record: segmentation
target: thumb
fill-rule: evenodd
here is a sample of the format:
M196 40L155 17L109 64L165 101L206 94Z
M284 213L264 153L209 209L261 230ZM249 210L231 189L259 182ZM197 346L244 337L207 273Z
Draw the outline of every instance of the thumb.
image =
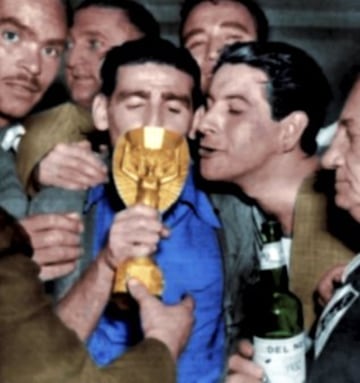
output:
M134 278L130 278L127 282L127 286L130 293L133 298L140 304L150 296L150 294L144 284L143 284L138 280Z
M191 311L193 311L194 307L195 307L195 303L192 297L188 295L185 297L184 297L180 303L182 305Z

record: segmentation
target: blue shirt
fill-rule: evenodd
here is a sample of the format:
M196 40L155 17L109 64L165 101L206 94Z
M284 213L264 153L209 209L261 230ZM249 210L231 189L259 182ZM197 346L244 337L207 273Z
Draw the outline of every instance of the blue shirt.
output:
M192 173L190 173L179 199L163 216L163 222L172 230L169 238L161 240L155 258L164 275L165 285L162 300L168 304L178 303L187 293L195 299L195 323L188 343L178 361L178 383L209 383L218 381L224 365L224 324L222 312L223 286L223 268L220 249L216 232L219 222L205 194L195 187ZM101 366L107 365L142 338L139 322L115 319L104 313L87 343L88 349L94 360ZM100 185L90 191L87 208L96 203L96 218L93 249L94 258L106 244L107 236L115 214L108 200L104 186Z

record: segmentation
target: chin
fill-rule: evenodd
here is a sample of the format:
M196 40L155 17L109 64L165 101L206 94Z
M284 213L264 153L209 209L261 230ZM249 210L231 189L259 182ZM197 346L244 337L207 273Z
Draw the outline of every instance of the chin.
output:
M82 107L86 109L91 109L92 104L92 100L87 94L86 96L80 95L75 93L72 97L73 102Z
M200 173L202 177L206 180L211 181L224 181L221 176L221 174L214 169L212 169L206 166L200 166Z
M360 223L360 205L357 205L355 206L350 209L349 208L349 212L353 219L359 223Z
M340 194L336 194L335 198L335 202L338 207L345 210L349 210L350 208L350 204L348 200L344 195Z

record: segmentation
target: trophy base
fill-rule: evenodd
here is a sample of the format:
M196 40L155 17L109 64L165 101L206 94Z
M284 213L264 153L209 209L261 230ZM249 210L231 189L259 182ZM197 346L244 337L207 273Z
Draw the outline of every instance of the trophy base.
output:
M149 256L132 258L124 262L117 270L115 277L112 296L123 295L121 294L128 295L127 282L129 278L135 278L139 281L146 287L150 294L157 296L161 296L163 291L164 285L163 275L160 269ZM124 301L129 301L125 297Z

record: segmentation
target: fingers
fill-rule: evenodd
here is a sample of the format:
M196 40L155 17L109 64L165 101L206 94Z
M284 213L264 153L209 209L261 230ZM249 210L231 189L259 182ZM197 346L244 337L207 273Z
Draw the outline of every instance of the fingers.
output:
M80 234L83 230L83 225L79 216L76 213L71 215L61 214L42 214L30 216L25 218L20 221L23 226L30 236L32 244L35 250L61 244L65 246L78 246L80 243Z
M38 181L41 185L62 187L73 190L81 190L105 182L107 178L107 168L98 157L95 153L91 151L90 143L86 141L67 144L62 143L55 146L41 161L39 165Z
M262 379L264 373L262 368L256 364L251 360L245 358L239 355L233 355L229 358L228 365L229 371L244 375L244 376L248 376L258 380Z
M247 340L241 340L238 344L238 354L235 354L230 357L228 363L228 368L230 372L229 379L225 382L259 382L263 378L264 372L262 368L258 365L252 361L252 359L254 352L253 345Z
M23 226L30 236L34 252L33 259L41 267L40 278L44 280L48 280L65 275L73 270L77 260L82 255L82 250L80 234L83 229L83 225L78 215L73 213L67 214L41 214L28 217L20 221Z
M245 339L243 340L241 340L238 344L238 350L240 354L241 355L246 358L252 358L254 353L254 349L252 343L249 341Z
M115 267L130 257L141 256L148 256L152 254L156 251L159 241L165 236L169 235L169 231L162 223L159 218L158 212L153 208L142 205L134 205L117 214L110 230L107 248L109 250L104 253L107 262Z
M76 262L69 262L62 264L48 265L44 265L41 267L41 271L39 275L39 278L43 281L47 281L55 279L68 274L74 270L76 265Z
M336 266L331 269L324 274L321 278L316 289L318 297L318 301L323 307L330 300L334 292L336 283L341 283L341 278L345 267L344 263L340 265Z
M59 247L55 246L51 248L37 249L33 257L33 260L40 265L44 265L48 264L68 262L75 261L79 258L80 254L80 250L78 246L70 247L72 246L63 246Z
M262 382L262 379L258 379L247 375L239 374L230 374L226 379L225 383L257 383Z
M20 221L24 228L29 232L36 232L47 231L50 229L62 229L67 230L71 232L80 232L83 230L83 226L82 221L80 217L77 213L57 214L43 214L33 215L25 218Z

